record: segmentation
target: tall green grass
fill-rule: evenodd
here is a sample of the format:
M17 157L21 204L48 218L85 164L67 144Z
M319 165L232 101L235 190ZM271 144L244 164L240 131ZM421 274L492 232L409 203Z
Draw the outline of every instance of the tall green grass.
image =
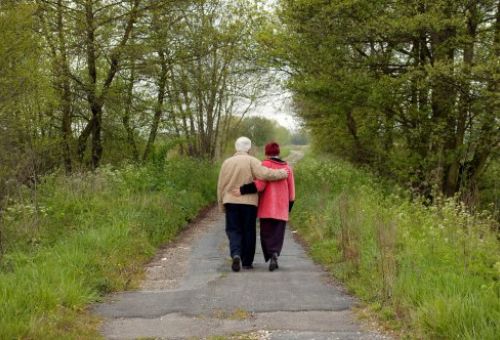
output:
M428 208L419 202L411 202L409 195L393 184L380 182L375 177L344 162L333 159L315 159L310 157L301 161L296 167L297 199L291 222L311 246L312 257L324 265L355 294L370 305L388 325L400 329L410 337L440 339L497 339L500 332L500 245L494 220L483 214L472 215L452 200L440 200Z
M214 199L217 173L213 166L205 162L186 159L175 159L164 162L160 158L156 163L146 166L128 166L117 171L104 166L95 173L87 173L70 177L59 175L48 176L38 188L36 198L28 192L16 199L2 215L1 226L4 250L0 262L0 339L24 338L29 339L79 338L96 338L98 320L84 312L88 304L99 300L105 293L126 289L135 285L142 266L160 244L172 239L183 226Z

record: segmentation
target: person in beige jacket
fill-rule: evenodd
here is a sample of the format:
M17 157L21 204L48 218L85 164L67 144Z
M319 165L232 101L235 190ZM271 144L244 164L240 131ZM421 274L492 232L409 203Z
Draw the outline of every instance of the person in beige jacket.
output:
M231 157L225 160L222 165L219 175L217 192L219 209L225 212L226 222L226 233L229 240L230 253L232 260L232 271L239 271L241 265L246 269L251 269L254 259L256 243L256 220L258 201L258 193L253 194L237 196L232 193L232 190L239 187L244 184L251 183L255 179L270 181L280 180L288 177L288 172L282 169L278 170L274 170L263 166L258 159L248 154L251 147L251 141L246 137L239 137L235 143L236 153Z

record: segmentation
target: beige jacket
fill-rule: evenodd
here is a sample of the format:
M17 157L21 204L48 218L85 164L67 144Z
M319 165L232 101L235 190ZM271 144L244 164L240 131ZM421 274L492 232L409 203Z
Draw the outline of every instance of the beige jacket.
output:
M261 161L245 152L236 152L233 156L225 160L222 165L219 175L217 192L218 200L218 204L221 211L224 211L224 204L229 203L254 205L258 206L258 194L252 194L236 196L231 193L231 189L239 188L241 185L249 183L256 179L272 181L284 179L288 177L288 172L282 169L278 170L273 170L261 165Z

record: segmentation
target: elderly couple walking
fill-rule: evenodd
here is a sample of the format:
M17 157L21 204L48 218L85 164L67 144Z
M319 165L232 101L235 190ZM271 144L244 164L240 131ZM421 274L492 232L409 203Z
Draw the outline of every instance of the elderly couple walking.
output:
M245 269L252 269L256 245L256 217L259 217L261 245L265 261L269 263L269 270L273 271L278 268L278 259L283 245L286 223L295 198L295 193L293 172L287 163L279 158L280 152L279 144L273 142L266 145L265 150L266 158L262 163L248 153L251 148L251 141L246 137L240 137L235 142L236 153L231 157L225 160L221 168L218 181L218 203L221 210L225 212L226 222L226 233L228 238L232 262L231 269L236 272L240 270L241 266Z

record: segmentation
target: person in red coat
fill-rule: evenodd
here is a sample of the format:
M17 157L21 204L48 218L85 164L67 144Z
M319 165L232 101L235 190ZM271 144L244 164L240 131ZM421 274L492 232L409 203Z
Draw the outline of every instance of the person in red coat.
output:
M278 258L281 252L284 240L286 224L295 199L295 189L293 171L287 163L279 158L280 152L280 147L278 143L272 142L265 145L265 154L267 158L262 163L262 165L272 169L284 169L289 172L289 176L285 179L273 182L258 180L240 187L240 194L244 195L259 192L259 199L257 216L260 222L260 237L263 254L266 262L270 261L268 270L273 271L278 268Z

